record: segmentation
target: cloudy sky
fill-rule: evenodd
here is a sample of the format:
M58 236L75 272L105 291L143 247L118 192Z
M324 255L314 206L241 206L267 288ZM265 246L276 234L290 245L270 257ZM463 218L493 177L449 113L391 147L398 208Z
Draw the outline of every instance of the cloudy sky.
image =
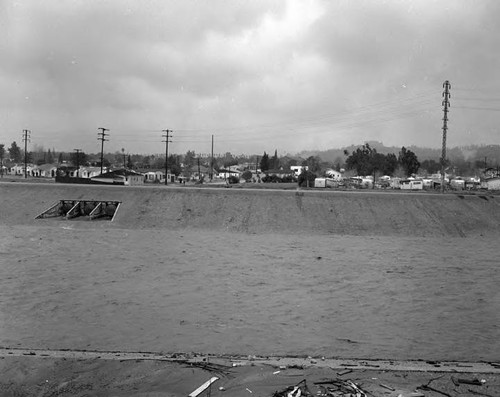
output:
M109 128L109 142L104 143L106 152L124 149L130 153L163 153L162 129L174 130L169 150L176 153L210 153L213 134L215 153L258 154L277 151L281 154L340 147L375 140L387 145L441 147L442 134L442 85L445 80L452 82L448 146L500 143L500 1L494 0L201 0L0 0L0 143L22 142L22 129L31 129L31 145L70 151L76 148L89 152L99 152L98 127Z

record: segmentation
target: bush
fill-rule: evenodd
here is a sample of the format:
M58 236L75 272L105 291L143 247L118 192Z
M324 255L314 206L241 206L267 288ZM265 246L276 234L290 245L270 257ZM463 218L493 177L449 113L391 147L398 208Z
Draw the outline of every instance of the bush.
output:
M227 180L229 184L238 184L240 180L239 177L232 175L228 177Z
M282 179L281 177L281 182L286 183L290 183L295 182L297 181L295 177L292 175L285 175Z
M266 176L262 178L262 182L267 183L278 183L282 182L281 178L276 175L272 174L274 175L266 175Z
M305 170L299 175L298 180L298 185L301 187L314 187L314 181L316 178L316 174L315 174L310 171Z
M251 171L247 170L243 172L241 176L241 179L243 179L247 182L251 181L253 176Z

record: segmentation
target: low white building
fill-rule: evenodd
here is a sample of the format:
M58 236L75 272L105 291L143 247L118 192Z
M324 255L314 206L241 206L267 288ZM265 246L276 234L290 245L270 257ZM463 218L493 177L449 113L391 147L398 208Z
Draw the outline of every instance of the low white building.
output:
M500 190L500 177L492 177L494 178L489 178L484 180L481 184L481 186L487 186L485 187L489 190Z
M290 166L290 170L293 172L296 177L300 175L304 169L307 171L309 170L309 167L307 166Z
M16 164L10 168L9 173L11 175L24 175L25 168L25 164ZM33 173L36 168L37 167L32 164L27 164L26 167L26 174L29 176L33 176Z
M98 183L107 184L113 184L130 186L133 185L140 185L144 184L144 175L140 173L131 170L121 169L108 172L95 177L92 177L91 180Z
M314 185L315 188L320 188L337 187L339 182L332 178L315 178Z
M450 184L450 185L452 188L461 190L465 188L465 180L459 177L451 179Z
M402 190L423 190L423 181L419 179L404 179L399 181L401 191Z
M164 171L156 170L158 171L149 171L144 174L145 176L145 182L148 183L163 183L165 179L165 175Z
M99 175L100 173L100 167L80 167L80 169L78 173L80 178L91 178ZM104 167L103 172L103 173L107 171Z
M241 173L240 171L225 169L221 169L216 176L218 178L223 179L227 179L230 177L240 177Z
M336 181L340 181L343 180L343 177L341 172L332 169L328 169L325 173L326 176Z
M54 178L56 175L57 169L57 165L55 164L43 164L39 166L37 166L40 178L41 177L50 178Z

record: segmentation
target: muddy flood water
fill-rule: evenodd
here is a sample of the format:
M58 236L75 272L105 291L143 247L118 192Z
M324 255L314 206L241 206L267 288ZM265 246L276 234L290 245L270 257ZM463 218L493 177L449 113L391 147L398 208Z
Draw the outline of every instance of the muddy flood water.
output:
M48 227L18 226L0 228L0 345L10 347L168 352L184 352L301 355L354 358L373 358L453 360L500 360L500 276L497 238L437 238L270 235L254 235L204 231L125 230L81 229L63 223Z

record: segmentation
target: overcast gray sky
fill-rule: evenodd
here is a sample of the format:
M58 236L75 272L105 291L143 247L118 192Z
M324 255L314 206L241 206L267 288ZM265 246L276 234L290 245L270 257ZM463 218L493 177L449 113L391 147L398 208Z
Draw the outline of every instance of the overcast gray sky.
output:
M22 129L31 129L31 144L68 151L79 148L87 152L99 152L98 127L110 128L106 151L125 150L130 153L163 153L162 129L174 130L170 151L209 153L213 134L216 153L257 153L278 151L280 155L307 150L337 148L376 139L386 145L440 147L442 136L442 84L446 79L452 83L448 145L500 144L500 2L496 0L335 0L159 0L155 1L125 0L0 0L0 143L21 142Z

